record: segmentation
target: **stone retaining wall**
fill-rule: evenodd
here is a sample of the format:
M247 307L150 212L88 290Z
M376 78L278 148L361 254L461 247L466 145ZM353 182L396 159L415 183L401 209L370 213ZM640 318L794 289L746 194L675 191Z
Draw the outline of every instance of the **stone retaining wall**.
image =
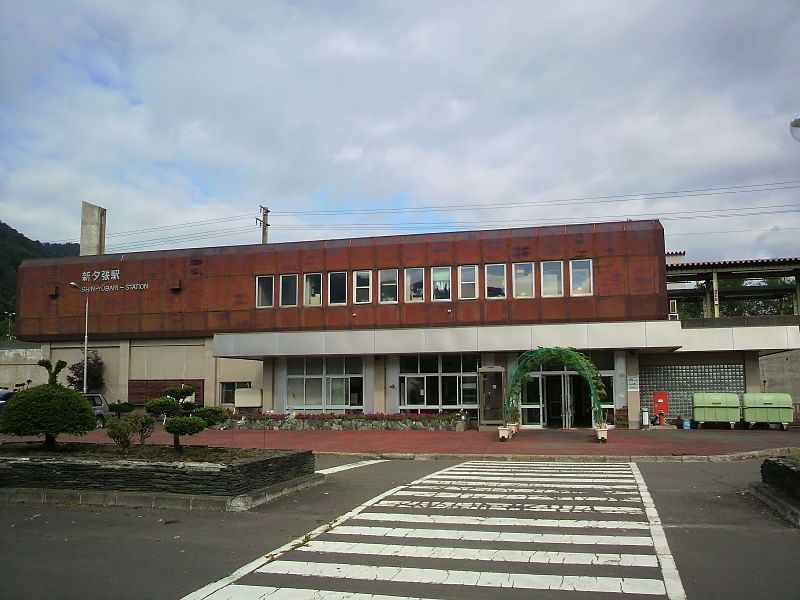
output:
M315 473L315 463L312 451L286 451L280 450L269 456L234 461L228 464L187 462L155 462L139 460L107 460L40 457L31 458L0 457L0 487L10 487L129 491L136 492L162 492L201 495L235 495Z
M761 464L761 474L763 483L767 484L783 492L796 500L800 500L800 462L791 458L781 457L779 458L768 458Z

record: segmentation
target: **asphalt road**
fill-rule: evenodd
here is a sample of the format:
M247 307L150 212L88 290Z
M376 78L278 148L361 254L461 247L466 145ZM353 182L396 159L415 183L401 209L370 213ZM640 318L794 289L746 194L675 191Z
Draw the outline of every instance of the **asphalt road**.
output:
M228 575L261 556L341 516L384 492L460 463L441 461L387 461L329 474L325 484L244 513L206 513L143 509L0 504L0 598L27 599L45 598L178 599ZM645 463L638 466L660 516L688 599L800 599L796 562L800 552L800 534L742 492L748 482L758 479L759 461L736 463ZM507 589L466 587L456 595L451 586L438 586L425 597L511 598ZM325 552L315 555L318 562L332 564L338 559L329 553L345 538L332 533L319 539ZM418 513L421 498L411 498L412 504L402 506L394 495L386 501L398 507L375 511ZM590 592L561 591L544 593L528 591L526 597L598 597ZM434 559L404 558L412 570L449 563L441 557ZM418 583L392 584L393 595L413 595L423 590ZM496 565L463 560L452 569L497 571ZM271 576L273 581L295 584L310 580L288 572ZM362 581L351 588L334 578L335 588L382 594ZM318 470L359 461L319 457ZM384 555L365 561L371 569L392 563ZM491 516L502 513L456 509L451 514ZM262 586L266 580L263 573L241 581ZM429 541L426 545L464 546L463 542ZM638 578L634 567L624 567L620 576ZM604 593L600 597L645 597L638 594ZM485 468L465 466L456 468L456 475ZM500 568L502 572L530 571L530 567L517 569L513 565ZM570 567L566 573L589 573L582 567ZM464 531L482 528L454 525L449 528ZM624 520L629 517L612 514L603 518ZM603 577L607 572L600 570L593 574Z

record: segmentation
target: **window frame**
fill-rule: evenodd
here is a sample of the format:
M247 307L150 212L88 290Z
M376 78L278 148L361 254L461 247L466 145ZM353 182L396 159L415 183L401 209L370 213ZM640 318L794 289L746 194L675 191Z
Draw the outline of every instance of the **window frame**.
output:
M395 268L393 269L382 269L378 270L378 304L399 304L399 277L400 273L399 269ZM381 290L383 283L381 280L381 274L385 272L395 272L395 300L382 300Z
M480 270L478 265L458 265L458 279L459 293L458 300L477 300L479 296L479 272ZM462 268L472 268L474 275L474 282L464 282L462 278ZM471 297L462 295L462 285L465 283L474 285L474 296Z
M298 273L292 273L288 274L281 274L280 277L279 300L279 307L297 307L299 299L299 282ZM284 278L291 278L294 277L295 295L295 304L283 304L283 300Z
M485 279L484 284L485 300L508 300L508 293L507 285L508 281L507 274L507 263L488 263L484 265L484 271ZM489 296L488 289L489 280L488 269L491 266L503 266L503 296Z
M362 269L360 270L353 270L353 305L360 305L371 304L372 302L372 270ZM368 301L358 301L357 289L364 289L364 286L358 286L357 283L359 273L368 273L369 279L367 288L369 293L368 294Z
M328 285L327 306L343 306L347 305L348 301L348 290L347 271L332 271L327 273L328 277ZM331 302L331 292L332 288L331 281L331 276L335 274L344 274L345 282L344 289L345 295L344 302Z
M430 298L431 302L453 302L452 277L452 266L434 266L430 267L431 275ZM449 298L434 298L435 287L434 282L435 284L434 271L437 269L447 269L448 277L447 279L449 288ZM423 282L423 290L424 288L424 280Z
M522 262L512 263L512 297L515 299L532 299L536 298L536 276L535 261L526 261ZM517 287L516 266L518 265L531 265L531 270L530 274L532 293L530 296L517 296Z
M275 300L274 296L275 286L274 275L257 275L255 279L255 299L256 309L269 308L273 308L275 305ZM271 293L271 303L268 305L259 305L259 279L265 279L269 277L272 281L270 288L272 288Z
M543 298L557 298L564 297L564 277L563 260L553 260L549 261L540 261L540 296ZM558 263L560 267L561 283L561 292L557 294L549 294L545 293L544 274L545 265Z
M346 362L349 356L329 356L315 357L304 356L300 357L289 357L302 360L303 364L303 374L288 374L288 365L285 381L287 408L308 409L313 411L350 412L363 412L366 399L365 373L366 369L363 356L353 357L359 359L359 372L348 372ZM332 404L332 382L335 379L344 381L345 404ZM307 393L309 380L319 381L320 391L320 404L308 404ZM302 388L303 392L302 403L290 404L290 393L289 389L292 381L302 381ZM361 388L361 404L351 404L352 379L359 379ZM308 362L309 358L321 358L321 370L317 373L309 373ZM333 358L342 358L342 371L332 371L328 361Z
M408 267L404 269L404 303L410 304L425 303L425 267ZM419 270L422 274L422 291L420 299L411 299L409 296L410 288L408 284L408 271Z
M235 405L235 391L238 389L252 389L252 381L219 381L219 405ZM234 400L230 402L224 402L224 385L234 385L233 392Z
M480 353L461 352L463 353L454 353L413 354L401 355L402 359L415 358L417 367L413 370L399 369L399 410L406 413L410 412L431 411L440 413L457 410L477 410L479 406L479 399L477 394L478 378L480 370ZM409 379L421 380L421 403L409 403ZM445 402L444 396L445 378L454 378L456 385L456 397L454 403ZM444 364L445 357L457 356L459 361L459 369L452 371L445 371ZM465 385L475 386L475 402L464 403L464 397ZM423 369L422 358L431 359L436 356L436 370ZM474 356L476 371L464 371L465 357ZM435 393L437 400L436 404L429 403L429 396Z
M579 259L570 259L569 263L570 285L570 296L575 297L584 297L593 296L594 287L593 286L593 259L589 258L583 258ZM573 262L581 262L585 261L589 263L589 285L590 291L587 293L574 293L573 276Z
M322 272L312 272L308 273L304 273L303 284L303 307L322 307L324 298L323 281L323 276ZM312 304L308 302L309 299L307 293L307 278L310 276L315 276L319 276L320 293L319 294L319 304Z

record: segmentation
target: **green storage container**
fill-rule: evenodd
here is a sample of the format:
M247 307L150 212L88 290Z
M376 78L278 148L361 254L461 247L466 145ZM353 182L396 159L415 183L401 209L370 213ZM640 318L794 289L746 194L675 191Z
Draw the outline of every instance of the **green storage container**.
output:
M734 424L740 420L740 403L738 394L734 393L695 393L692 400L693 406L693 420L697 422L701 427L704 422L715 422L728 423L732 429Z
M783 393L744 393L743 398L743 420L751 426L756 423L779 424L784 431L793 420L793 409L791 395Z

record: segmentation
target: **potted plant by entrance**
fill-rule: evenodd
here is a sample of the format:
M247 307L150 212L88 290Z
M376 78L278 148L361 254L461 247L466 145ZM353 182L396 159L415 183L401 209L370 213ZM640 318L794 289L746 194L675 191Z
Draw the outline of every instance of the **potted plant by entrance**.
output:
M504 425L498 429L501 442L511 438L519 430L519 398L514 396L509 395L506 399L503 408Z
M604 421L598 421L595 425L596 433L598 441L602 443L606 443L608 438L608 424Z

